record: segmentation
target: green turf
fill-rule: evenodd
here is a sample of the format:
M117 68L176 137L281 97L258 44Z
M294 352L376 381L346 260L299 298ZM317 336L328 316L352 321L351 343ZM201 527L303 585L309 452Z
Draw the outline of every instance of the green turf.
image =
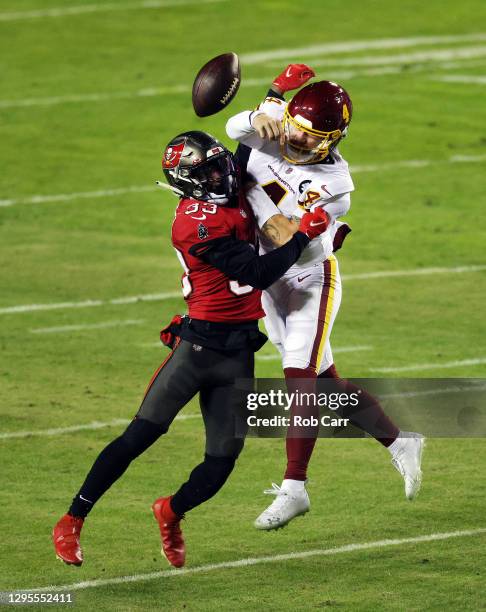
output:
M193 116L189 92L8 108L2 101L90 94L131 93L148 88L190 87L195 72L209 57L232 49L240 54L356 40L475 34L486 21L486 5L480 0L389 1L254 1L104 12L0 22L0 200L150 185L160 176L160 151L177 131L195 128L210 131L228 143L223 125L232 112L254 107L267 89L245 83L249 79L273 79L278 61L243 65L243 86L229 110L205 120ZM317 76L339 80L351 93L355 110L349 136L340 149L353 167L391 165L380 171L357 171L349 221L354 231L339 255L340 271L346 276L377 271L485 265L485 159L484 85L435 81L443 75L484 76L486 60L481 57L447 66L425 61L418 66L404 62L400 72L370 76L363 71L381 66L332 66L332 60L481 47L481 41L451 42L314 57L329 60L329 69L320 65ZM484 527L486 454L482 440L430 440L425 457L424 489L415 504L405 502L400 477L389 464L388 453L371 440L320 441L310 468L312 512L278 533L258 533L251 523L268 501L260 492L281 477L284 460L283 441L250 439L230 482L214 500L190 513L185 525L189 567L381 540ZM49 533L101 448L122 430L122 426L47 437L0 440L2 543L0 589L27 588L146 573L168 568L159 554L158 531L148 508L157 495L173 491L203 453L202 423L197 418L176 423L170 433L135 464L92 513L83 533L86 561L81 569L69 568L54 560ZM361 610L479 610L486 601L484 535L286 561L77 591L77 609L122 610L304 610L330 607ZM180 297L159 301L0 315L0 392L1 432L29 431L131 417L165 349L156 346L160 326L185 307ZM0 207L0 307L95 300L178 291L181 270L167 236L177 199L162 190L88 199ZM370 376L374 367L399 367L486 358L484 311L486 271L451 273L345 281L342 306L332 335L335 348L366 344L371 350L336 354L337 369L348 376ZM0 13L95 4L95 0L0 0ZM33 334L36 328L134 320L137 325L67 333ZM447 369L431 368L418 371L419 376L486 377L485 363ZM279 361L257 361L258 376L281 376ZM431 164L418 168L392 166L403 160L427 160ZM450 162L457 155L474 156L476 162ZM312 57L288 55L281 62L308 60ZM339 78L341 72L357 71L353 77ZM197 413L195 401L183 412Z

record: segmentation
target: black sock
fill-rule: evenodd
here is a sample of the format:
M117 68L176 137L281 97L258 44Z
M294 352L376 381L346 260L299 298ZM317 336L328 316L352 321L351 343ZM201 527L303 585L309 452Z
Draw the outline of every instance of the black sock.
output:
M122 435L111 442L98 456L78 493L74 498L68 512L72 516L85 518L97 501L125 471L131 462L153 444L167 429L144 419L134 419Z
M193 469L187 482L183 484L171 500L171 508L177 515L182 516L188 511L206 501L215 495L223 486L233 469L236 461L236 457L215 457L206 454L203 462Z

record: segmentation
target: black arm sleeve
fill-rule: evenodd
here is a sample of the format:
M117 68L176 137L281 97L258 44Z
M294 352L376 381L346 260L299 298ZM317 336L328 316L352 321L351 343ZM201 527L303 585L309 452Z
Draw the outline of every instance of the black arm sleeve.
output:
M298 259L302 251L309 242L309 238L303 233L298 231L294 235L291 240L284 245L264 255L259 256L249 243L228 236L215 239L191 246L188 252L193 256L198 257L217 268L230 278L258 289L266 289L285 273Z

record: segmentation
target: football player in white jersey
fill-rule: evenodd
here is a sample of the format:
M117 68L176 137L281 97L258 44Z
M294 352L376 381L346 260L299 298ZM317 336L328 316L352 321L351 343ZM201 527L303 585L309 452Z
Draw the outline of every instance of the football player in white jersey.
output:
M246 193L261 231L261 250L266 252L285 242L294 230L293 223L307 211L322 206L327 213L327 228L319 240L311 242L299 259L277 282L264 292L262 302L266 313L265 324L269 337L281 353L288 391L313 392L317 378L337 378L348 392L358 388L339 377L334 364L329 336L341 302L341 283L335 251L339 249L350 228L339 220L350 209L350 194L354 188L347 163L336 148L347 132L352 116L352 104L349 95L341 86L329 81L316 82L302 88L287 105L283 93L303 86L315 73L305 64L291 64L275 80L264 102L254 111L244 111L230 118L226 127L227 135L240 143L236 154L254 186ZM375 398L361 390L360 414L342 414L351 418L351 422L369 433L390 450L393 464L404 477L406 498L413 499L420 488L422 472L420 468L424 439L421 435L400 431L385 414ZM287 466L281 488L276 485L264 492L277 496L275 500L255 521L255 528L268 530L282 527L295 517L309 511L310 504L305 485L308 464L315 444L315 429L301 437L289 430L286 442ZM310 412L317 412L317 407L308 406Z

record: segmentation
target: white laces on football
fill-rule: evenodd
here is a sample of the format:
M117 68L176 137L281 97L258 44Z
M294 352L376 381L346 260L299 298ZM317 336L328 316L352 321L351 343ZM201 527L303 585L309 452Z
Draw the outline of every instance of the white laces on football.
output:
M272 489L268 489L264 490L264 494L279 496L286 495L288 494L287 491L282 490L276 483L272 483Z

